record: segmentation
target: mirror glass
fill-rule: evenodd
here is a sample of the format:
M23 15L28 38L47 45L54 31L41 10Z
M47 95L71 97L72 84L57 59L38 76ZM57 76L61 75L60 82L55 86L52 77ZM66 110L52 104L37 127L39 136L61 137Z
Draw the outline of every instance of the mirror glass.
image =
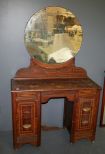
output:
M25 33L24 37L25 45L31 57L33 57L39 61L49 64L56 64L63 63L69 60L75 56L78 52L80 48L82 42L82 38L83 34L82 28L78 20L74 14L70 11L67 9L59 7L48 7L46 8L45 8L32 15L27 24L25 29Z

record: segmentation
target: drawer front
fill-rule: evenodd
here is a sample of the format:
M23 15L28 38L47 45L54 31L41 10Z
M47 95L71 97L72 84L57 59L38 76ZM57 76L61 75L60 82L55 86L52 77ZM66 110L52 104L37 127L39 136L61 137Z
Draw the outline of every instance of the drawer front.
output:
M19 136L28 134L32 135L30 134L35 134L37 133L38 121L36 109L36 104L34 102L30 102L27 106L27 103L23 102L21 103L20 101L17 105L16 114L16 123L17 135Z
M79 96L82 97L87 97L85 96L89 97L92 97L96 95L97 91L94 89L89 89L91 90L83 89L85 90L80 90L79 92Z
M90 129L92 127L92 123L94 114L94 99L87 99L81 98L80 101L81 106L80 107L80 124L79 125L80 129L84 128L88 129L86 128Z
M75 103L75 111L73 121L73 128L76 130L83 130L92 129L94 124L94 118L97 118L93 116L96 116L96 113L95 108L96 110L95 103L95 99L93 98L86 98L82 97L84 98L79 98L79 99L78 103Z
M27 92L17 92L16 95L16 99L17 101L22 100L38 100L39 98L39 93L35 92L29 92L31 91Z
M74 91L67 91L63 90L61 91L51 91L41 92L41 102L44 103L42 102L46 102L50 99L48 98L62 98L60 97L65 98L65 96L68 100L73 101L76 99L76 92Z

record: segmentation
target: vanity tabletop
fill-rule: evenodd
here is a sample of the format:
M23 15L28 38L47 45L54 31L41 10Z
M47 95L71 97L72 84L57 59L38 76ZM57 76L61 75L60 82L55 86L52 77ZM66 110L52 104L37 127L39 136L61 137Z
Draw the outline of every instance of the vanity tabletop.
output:
M68 79L18 79L14 78L13 80L12 78L11 87L11 91L15 91L28 90L28 91L31 90L39 91L60 90L70 90L87 89L92 89L90 88L100 89L101 87L94 82L94 81L89 78L82 78L78 79L74 78Z

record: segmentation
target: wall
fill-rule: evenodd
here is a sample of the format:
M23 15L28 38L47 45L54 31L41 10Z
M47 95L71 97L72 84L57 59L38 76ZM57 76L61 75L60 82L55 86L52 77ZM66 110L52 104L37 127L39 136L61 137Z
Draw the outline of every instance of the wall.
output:
M91 1L85 0L32 0L1 0L0 3L0 130L11 130L12 126L11 104L10 89L11 84L10 83L10 79L14 76L16 71L21 67L25 67L29 65L30 58L25 48L24 43L24 30L27 22L32 14L37 11L44 7L54 5L62 6L67 8L71 10L76 15L77 15L83 27L84 31L84 36L83 43L81 49L79 53L76 57L76 65L81 66L87 70L89 76L95 81L102 86L103 82L105 66L105 31L104 26L105 28L105 22L104 18L105 14L104 8L105 4L104 0L93 0ZM43 107L42 117L42 124L46 124L62 126L63 106L63 100L62 99L58 100L50 100L50 102ZM100 108L99 110L99 116L100 114ZM99 118L98 121L99 124ZM101 103L100 106L101 108Z

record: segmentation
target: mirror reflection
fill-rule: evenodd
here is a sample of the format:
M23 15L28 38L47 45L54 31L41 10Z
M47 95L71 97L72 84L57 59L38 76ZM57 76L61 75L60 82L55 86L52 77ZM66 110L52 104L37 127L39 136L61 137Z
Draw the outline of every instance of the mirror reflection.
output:
M28 22L25 31L25 35L24 37L25 45L30 55L31 56L40 61L44 63L53 64L58 63L62 63L67 61L74 57L78 52L80 48L82 41L82 34L83 36L82 28L78 20L72 12L64 8L58 7L47 7L34 14L33 15Z

